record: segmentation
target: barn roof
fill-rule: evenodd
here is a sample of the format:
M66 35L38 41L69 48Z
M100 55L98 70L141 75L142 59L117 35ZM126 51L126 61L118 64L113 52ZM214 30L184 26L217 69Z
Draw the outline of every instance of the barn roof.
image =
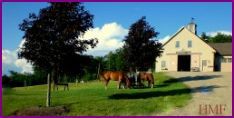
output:
M187 28L184 26L182 27L173 35L172 34L172 38L171 36L163 45L164 46L169 42L177 35L183 30ZM212 47L212 46L208 44L198 36L190 31L188 30L190 32L196 37L201 40L201 41L205 43L211 48L216 51L218 50L214 49L214 47Z
M207 43L212 47L216 50L216 51L222 55L227 56L228 55L232 55L232 43Z

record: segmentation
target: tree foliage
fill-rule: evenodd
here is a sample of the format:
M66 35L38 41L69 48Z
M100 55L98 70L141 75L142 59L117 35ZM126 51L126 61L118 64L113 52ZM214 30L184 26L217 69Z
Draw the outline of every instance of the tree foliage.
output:
M124 47L124 55L126 62L128 65L128 67L133 67L131 68L142 70L146 70L153 66L154 65L156 57L160 56L160 55L162 52L162 44L155 39L159 33L154 31L156 30L148 24L150 23L147 22L145 17L143 17L137 21L130 26L129 32L127 36L125 37L124 41L125 43L123 49Z
M211 37L207 36L205 32L202 32L201 37L201 39L205 41L209 38Z
M33 68L34 72L33 74L27 73L19 73L14 71L10 71L10 74L8 75L3 75L2 78L2 83L4 87L17 87L28 86L35 85L44 84L48 81L46 81L47 74L48 73L43 70L37 67L35 67Z
M103 62L104 68L102 69L109 70L118 71L122 70L120 71L126 70L126 64L124 56L123 48L119 48L112 52L112 51L108 53L108 54L104 56L104 60L106 61Z
M82 63L83 59L81 59L82 53L90 47L94 48L97 43L97 39L84 39L82 40L78 38L83 35L85 31L93 27L93 17L84 7L81 3L50 3L49 2L50 6L49 6L40 10L39 15L31 13L28 18L24 19L22 23L19 25L21 30L25 32L23 38L26 40L23 46L20 50L18 54L20 58L25 58L35 66L39 67L44 70L51 72L52 70L57 71L69 72L67 67L64 67L67 65L72 66L73 64L77 65L77 63ZM77 66L78 72L81 66Z
M28 74L24 74L18 73L14 71L10 71L10 75L9 76L5 75L2 76L2 81L3 87L17 87L24 86L25 81L27 81L29 77L30 79L32 75Z
M20 25L20 30L24 31L24 36L25 42L20 50L18 54L19 58L24 58L30 62L35 66L47 71L51 73L51 77L48 74L48 86L47 95L46 106L50 106L51 86L50 77L56 86L62 73L74 74L69 71L75 68L74 65L78 65L76 69L78 73L82 70L80 64L82 64L84 60L82 57L82 53L86 51L90 47L95 47L98 41L95 39L79 39L88 29L93 27L93 17L84 7L81 3L68 3L63 3L50 3L50 6L47 7L40 10L39 15L33 13L29 15L29 18L25 19ZM71 66L73 67L66 67Z
M231 35L227 35L222 33L217 33L217 35L213 36L214 37L210 36L207 35L203 32L201 36L202 39L209 43L219 43L232 42L232 36Z

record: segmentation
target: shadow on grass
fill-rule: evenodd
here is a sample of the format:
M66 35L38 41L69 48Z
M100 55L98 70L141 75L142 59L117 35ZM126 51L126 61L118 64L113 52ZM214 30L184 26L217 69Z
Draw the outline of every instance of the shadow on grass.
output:
M161 88L169 86L171 84L167 84L163 83L165 84L155 85L154 84L154 88Z
M213 85L211 86L204 86L192 88L179 89L166 91L153 91L147 92L131 93L122 93L116 94L109 96L109 99L143 99L155 97L160 97L169 96L180 95L192 93L201 92L209 92L213 91L214 88L220 88L220 86Z
M189 76L183 77L172 79L170 79L163 82L169 84L171 83L182 82L190 81L194 81L205 80L217 78L222 76L220 75L208 75L206 76L193 76L195 77Z

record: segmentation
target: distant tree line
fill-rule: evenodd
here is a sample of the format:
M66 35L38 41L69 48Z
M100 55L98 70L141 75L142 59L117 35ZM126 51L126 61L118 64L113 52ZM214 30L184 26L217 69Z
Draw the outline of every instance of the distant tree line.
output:
M217 33L217 35L213 36L208 36L204 31L201 36L201 37L205 42L212 43L219 43L232 42L232 35L228 35L221 33Z
M77 59L77 63L81 66L77 66L76 62L75 64L74 62L72 63L68 61L66 66L70 68L68 72L61 72L59 75L59 82L66 83L71 82L75 82L76 80L81 81L81 80L88 81L93 80L97 78L97 71L99 63L105 67L106 62L104 61L99 61L101 60L99 59L103 57L95 57L86 55L87 56L83 56L83 63L80 64L79 61L81 59L80 57L78 61ZM35 85L46 84L47 82L47 80L46 80L48 72L45 70L38 67L34 67L33 69L33 73L22 73L16 72L11 70L9 74L10 75L3 75L2 78L2 83L3 87L18 87Z
M71 61L66 61L66 66L63 70L66 71L66 67L67 68L67 72L63 72L60 73L59 80L61 82L75 82L76 80L81 81L81 80L86 81L94 80L97 79L98 69L101 71L109 70L116 71L118 70L125 71L127 70L126 65L124 60L123 49L124 48L120 48L113 51L112 51L107 54L103 56L99 56L95 57L89 55L83 56L75 61L69 62ZM11 70L9 74L10 75L3 75L2 77L2 81L3 87L18 87L35 85L46 84L47 82L46 80L48 72L38 67L34 67L33 69L33 73L22 73L16 72Z
M2 83L3 87L17 87L28 86L35 85L46 84L46 78L47 72L44 71L40 69L36 68L34 68L34 72L33 74L29 73L19 73L14 71L10 71L10 74L8 75L3 75L2 78Z

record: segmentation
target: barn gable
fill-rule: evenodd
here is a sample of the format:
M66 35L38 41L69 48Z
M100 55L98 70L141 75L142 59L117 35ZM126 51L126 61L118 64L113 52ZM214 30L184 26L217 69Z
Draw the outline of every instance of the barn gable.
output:
M189 40L189 39L193 41L196 40L198 44L199 43L200 44L201 42L201 45L205 46L205 48L210 50L214 52L216 52L216 50L208 44L195 34L190 31L185 27L180 28L168 41L166 41L163 45L163 47L167 47L166 46L171 44L168 44L172 42L175 43L173 40L180 41L184 42L185 40ZM186 36L183 35L188 35ZM181 35L182 33L182 37ZM174 45L173 43L172 45ZM184 48L186 48L185 46Z

